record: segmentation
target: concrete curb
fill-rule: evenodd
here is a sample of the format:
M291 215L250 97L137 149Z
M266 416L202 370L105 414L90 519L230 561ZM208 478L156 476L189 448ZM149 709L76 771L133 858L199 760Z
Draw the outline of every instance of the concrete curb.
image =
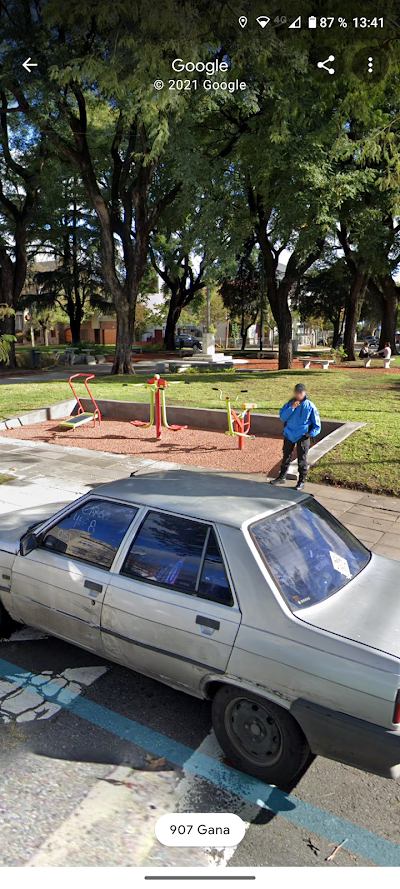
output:
M0 431L15 428L22 426L29 425L53 419L61 419L71 414L74 410L76 406L76 399L72 398L59 402L55 403L46 407L37 409L0 421Z
M309 451L308 463L309 467L313 466L316 462L324 456L335 447L355 432L367 424L363 422L357 422L348 421L342 422L340 426L318 441ZM298 474L298 463L297 458L290 463L288 474L288 478L296 478Z

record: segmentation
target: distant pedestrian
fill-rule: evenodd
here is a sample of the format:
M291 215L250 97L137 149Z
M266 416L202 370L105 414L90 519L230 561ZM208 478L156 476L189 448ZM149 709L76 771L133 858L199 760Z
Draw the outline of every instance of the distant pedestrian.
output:
M391 358L392 352L390 342L386 342L384 348L380 350L375 353L375 357L381 355L385 361Z
M270 482L273 485L285 483L286 477L292 457L294 447L297 446L297 453L299 476L296 490L300 491L304 489L308 468L307 460L310 443L310 439L319 435L321 431L321 422L317 407L308 399L305 384L296 384L294 391L294 397L283 406L280 411L280 418L284 423L283 435L284 439L283 448L283 457L278 477Z
M371 356L371 351L369 345L370 344L366 341L363 345L359 353L359 358L361 359L365 359Z

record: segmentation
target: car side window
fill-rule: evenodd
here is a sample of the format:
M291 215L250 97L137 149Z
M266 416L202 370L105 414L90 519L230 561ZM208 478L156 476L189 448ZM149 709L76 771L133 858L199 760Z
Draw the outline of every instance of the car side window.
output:
M172 587L179 591L232 605L232 596L214 530L206 525L192 520L151 511L146 517L130 549L122 569L122 574L143 581Z
M91 500L76 509L49 530L41 542L41 546L54 552L106 569L110 568L119 547L133 519L138 511L136 507L100 500Z
M200 597L231 605L233 604L232 595L225 568L214 531L211 527L210 531L198 589L198 596Z
M122 573L138 579L173 587L178 590L194 594L208 529L206 525L184 518L153 512L148 513L131 547L122 569Z

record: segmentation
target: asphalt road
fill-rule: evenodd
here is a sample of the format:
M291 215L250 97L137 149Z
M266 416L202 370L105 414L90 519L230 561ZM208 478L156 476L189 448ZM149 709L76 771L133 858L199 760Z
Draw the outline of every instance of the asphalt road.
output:
M0 866L20 866L29 862L44 840L52 836L99 781L104 780L113 766L126 765L144 774L153 768L147 752L50 703L38 707L37 702L0 679ZM188 746L212 756L219 756L218 748L211 732L210 706L135 673L111 664L72 646L34 632L20 631L0 641L0 658L35 674L43 674L91 700ZM162 770L175 769L179 811L197 812L234 811L248 824L245 836L236 851L214 852L204 865L215 863L228 867L292 866L317 867L359 867L376 865L342 848L337 850L332 861L326 861L335 850L335 845L308 830L250 804L202 779L181 771L166 762ZM317 757L290 792L301 799L399 844L400 840L400 785Z

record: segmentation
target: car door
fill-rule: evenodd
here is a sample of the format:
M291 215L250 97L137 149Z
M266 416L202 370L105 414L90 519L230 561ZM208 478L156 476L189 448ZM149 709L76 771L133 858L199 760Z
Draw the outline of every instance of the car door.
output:
M119 547L137 511L135 507L116 502L93 498L82 503L48 528L43 535L39 535L39 546L26 555L17 555L12 569L11 588L16 610L21 620L92 650L101 651L100 628L101 609L113 562Z
M150 509L136 530L130 543L127 539L120 555L120 570L112 574L103 605L101 624L104 652L109 658L174 685L196 691L207 672L224 674L241 619L215 529L206 523Z

